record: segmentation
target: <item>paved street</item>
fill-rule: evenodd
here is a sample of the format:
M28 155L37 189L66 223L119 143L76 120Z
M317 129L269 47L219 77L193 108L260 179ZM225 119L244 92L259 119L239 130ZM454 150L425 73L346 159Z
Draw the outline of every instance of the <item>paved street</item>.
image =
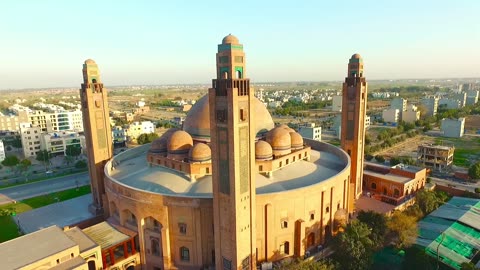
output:
M437 184L440 185L446 186L451 185L451 186L461 190L467 190L471 192L475 192L475 188L480 187L480 183L472 183L462 184L461 182L448 180L435 177L431 177L432 182Z
M33 197L54 192L72 188L75 188L78 180L78 186L89 185L89 179L88 172L78 174L65 176L49 180L42 181L8 188L0 189L0 205Z

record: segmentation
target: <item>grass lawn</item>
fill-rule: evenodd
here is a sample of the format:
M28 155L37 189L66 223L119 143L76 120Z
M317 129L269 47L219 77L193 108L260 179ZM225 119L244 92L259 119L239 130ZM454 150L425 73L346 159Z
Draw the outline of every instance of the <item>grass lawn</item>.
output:
M480 160L480 139L477 137L471 137L465 136L461 138L436 138L435 141L436 144L445 145L454 145L455 149L453 163L454 165L464 167L468 167L472 164Z
M9 213L13 213L18 214L28 211L32 209L38 208L61 201L69 200L70 199L85 195L90 193L90 186L81 186L77 192L76 188L67 190L56 192L49 194L31 198L23 200L17 203L13 203L7 204L0 206L0 213L6 211ZM0 216L0 243L14 238L19 236L17 227L15 223L10 215Z

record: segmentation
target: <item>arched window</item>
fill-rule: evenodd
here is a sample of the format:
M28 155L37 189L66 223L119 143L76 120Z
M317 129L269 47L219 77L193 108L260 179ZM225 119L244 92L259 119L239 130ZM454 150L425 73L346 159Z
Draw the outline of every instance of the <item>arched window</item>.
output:
M240 70L236 70L236 77L237 79L241 79L242 77L242 72Z
M96 267L95 260L92 260L88 261L88 270L96 270Z
M394 189L394 196L396 197L400 196L400 191L398 189Z
M183 261L190 261L189 249L186 247L181 247L180 250L180 259Z
M158 239L152 239L151 242L151 251L153 255L157 256L161 255L160 254L159 242Z
M327 212L325 213L329 213L330 210L328 206L327 206L325 211Z
M289 242L287 241L285 242L281 245L280 250L283 254L287 254L288 256L289 252Z
M374 189L375 191L376 187L376 183L371 183L371 189Z

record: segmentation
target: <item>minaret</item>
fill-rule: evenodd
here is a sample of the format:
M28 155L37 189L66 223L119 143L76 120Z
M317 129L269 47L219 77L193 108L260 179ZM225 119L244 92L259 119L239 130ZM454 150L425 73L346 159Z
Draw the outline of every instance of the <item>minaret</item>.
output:
M83 82L81 86L80 93L87 151L89 173L91 181L91 189L93 197L93 204L90 210L96 214L103 214L108 217L108 205L105 193L104 180L104 166L107 161L112 158L112 139L109 115L107 92L100 80L100 75L98 67L94 60L88 59L83 63Z
M213 199L215 246L216 269L256 269L255 222L255 204L254 145L255 141L253 104L254 94L246 78L245 57L242 44L232 35L227 35L218 46L217 60L217 79L213 80L209 93L210 125L211 131Z
M341 138L341 148L348 153L351 159L351 165L350 182L348 198L348 212L353 213L355 200L362 194L363 168L364 161L365 121L366 108L367 100L367 83L363 73L363 60L359 54L354 54L349 60L347 76L343 84L342 111Z

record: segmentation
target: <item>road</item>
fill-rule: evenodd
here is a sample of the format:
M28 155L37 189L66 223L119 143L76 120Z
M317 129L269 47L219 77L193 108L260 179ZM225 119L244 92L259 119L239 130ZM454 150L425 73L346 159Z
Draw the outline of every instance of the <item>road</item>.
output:
M0 189L0 205L29 198L51 193L67 189L75 188L77 185L77 181L79 186L88 185L90 181L89 177L88 172L84 172L79 174L64 176L48 180L41 181L12 187L8 188Z
M430 177L432 182L436 184L446 186L450 185L455 188L462 190L467 190L471 192L475 192L475 188L479 188L480 186L480 182L478 183L474 183L462 184L461 182L449 180L447 179L443 179L435 177Z

